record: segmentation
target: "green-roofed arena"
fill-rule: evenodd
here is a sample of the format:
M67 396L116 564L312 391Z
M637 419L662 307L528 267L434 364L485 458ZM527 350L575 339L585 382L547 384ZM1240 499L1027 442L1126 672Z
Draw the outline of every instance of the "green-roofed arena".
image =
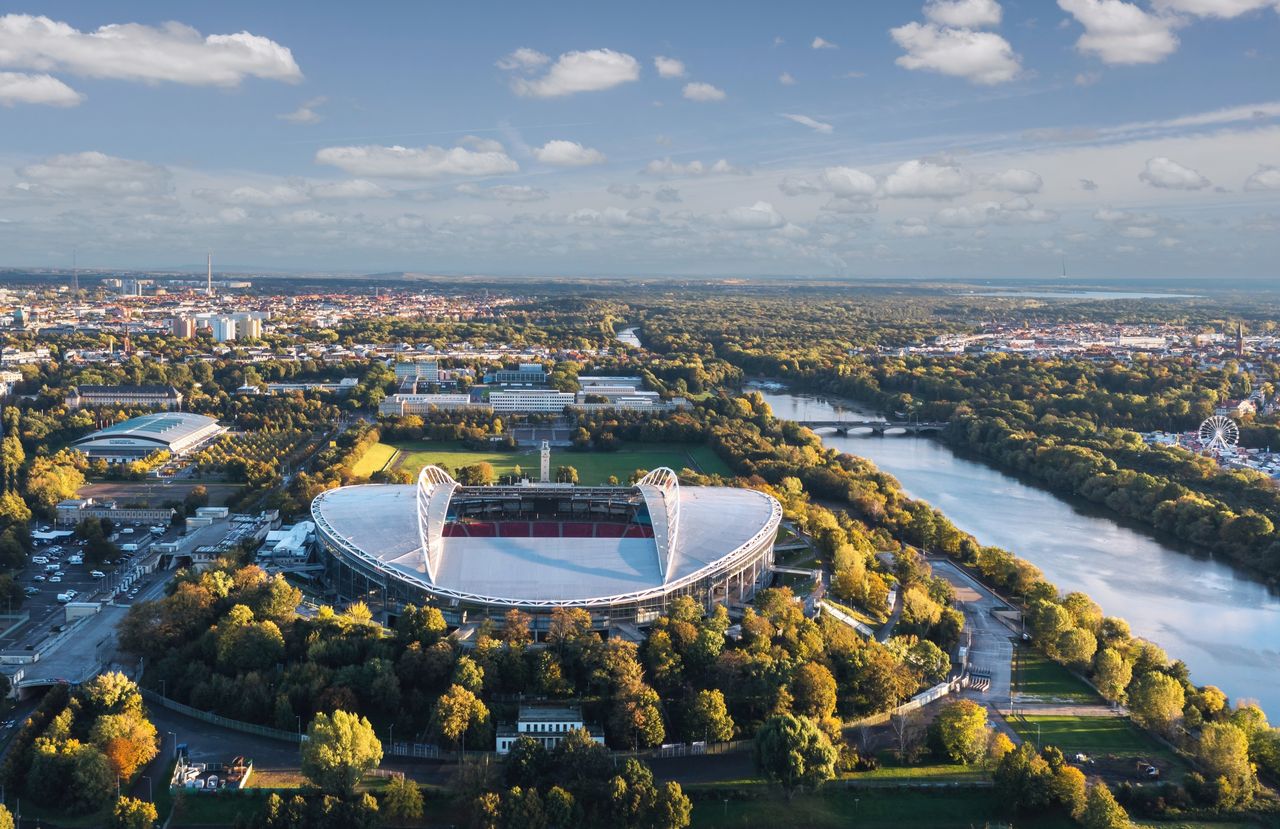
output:
M102 459L112 463L125 463L146 457L157 451L166 450L175 456L182 456L202 446L227 430L213 418L196 414L176 412L167 412L136 417L94 432L72 443L72 447L82 452L92 459Z

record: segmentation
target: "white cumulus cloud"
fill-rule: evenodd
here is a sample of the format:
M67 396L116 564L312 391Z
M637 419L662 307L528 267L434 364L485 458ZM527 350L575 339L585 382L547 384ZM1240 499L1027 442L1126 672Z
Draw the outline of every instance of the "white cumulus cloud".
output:
M1020 59L1008 42L998 34L959 28L940 27L933 23L912 22L890 30L891 36L906 53L895 60L897 64L907 69L932 71L947 75L965 78L976 84L991 85L1013 80L1021 72Z
M94 151L57 155L18 169L18 174L28 182L68 194L93 194L130 199L153 199L168 195L172 189L171 174L166 168L141 161L121 158Z
M721 159L709 165L698 160L682 163L673 161L668 157L663 159L650 161L643 170L644 174L662 177L698 177L708 175L719 175L742 174L745 172L730 164L727 160Z
M811 43L811 48L815 50L828 49L835 49L839 48L838 45L819 36L816 36Z
M1108 64L1139 64L1158 63L1178 49L1179 40L1172 30L1177 21L1172 17L1150 13L1135 4L1118 0L1058 0L1059 6L1083 26L1085 31L1077 41L1077 49L1083 53L1093 54Z
M541 147L533 149L533 155L538 161L548 165L569 167L594 165L604 163L606 159L605 155L596 149L584 147L581 143L565 140L551 140Z
M912 160L899 165L885 180L884 191L887 196L915 198L951 198L968 193L973 187L972 176L962 168L952 163L939 163L923 160Z
M1261 166L1255 172L1248 177L1244 183L1244 189L1248 191L1259 191L1280 190L1280 168L1273 166Z
M337 167L352 175L382 177L433 178L445 175L482 176L516 172L520 167L502 150L473 151L464 147L445 148L432 145L420 148L409 148L401 146L364 145L360 146L340 146L323 148L316 153L316 162Z
M1198 190L1210 186L1211 182L1197 171L1182 165L1166 157L1155 157L1147 161L1144 170L1138 175L1139 179L1154 187L1166 189L1189 190Z
M727 229L738 230L764 230L782 227L785 223L785 219L781 215L769 202L757 201L753 205L731 208L714 217L714 223Z
M726 92L711 84L703 82L692 82L685 85L682 92L683 97L689 100L701 102L720 101L726 99Z
M655 56L654 61L655 67L661 77L666 78L679 78L684 76L686 72L685 65L681 60L674 58L662 56Z
M60 71L79 76L150 82L171 82L192 85L237 86L246 76L297 83L303 76L289 49L269 39L246 32L203 36L194 28L173 21L155 27L136 23L110 24L85 33L68 24L42 16L11 14L0 17L0 64L43 71Z
M1013 168L993 175L984 180L983 184L989 189L1022 194L1038 193L1043 185L1043 180L1038 174L1030 170Z
M1154 7L1163 11L1178 12L1204 17L1231 19L1246 13L1266 8L1273 8L1280 13L1280 4L1273 0L1153 0Z
M309 100L300 105L296 110L278 115L279 119L298 124L311 124L319 122L323 118L315 109L327 102L327 97L321 96Z
M559 97L583 92L602 91L639 79L641 66L633 56L610 49L564 52L540 77L517 77L512 80L512 89L522 96L541 98ZM515 52L498 65L513 71L531 71L546 63L528 62L528 55L523 63L515 59Z
M789 120L823 134L828 134L832 133L834 129L832 125L801 114L790 114L784 113L780 116Z
M496 66L507 71L518 70L531 70L548 63L551 59L546 55L529 47L520 47L497 61Z
M11 72L0 72L0 106L10 107L16 104L39 104L63 107L75 106L82 102L83 96L61 81L47 74L34 74Z
M544 189L523 185L498 185L487 187L482 187L472 183L464 183L456 186L455 191L460 194L480 199L503 201L508 203L537 201L547 199L550 194Z
M929 0L924 7L924 13L927 19L939 25L958 28L980 28L999 25L1002 15L1002 10L997 0Z

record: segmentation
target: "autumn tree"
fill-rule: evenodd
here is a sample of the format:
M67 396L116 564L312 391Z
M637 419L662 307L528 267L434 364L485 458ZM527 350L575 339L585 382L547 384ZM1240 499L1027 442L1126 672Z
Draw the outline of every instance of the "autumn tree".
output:
M158 814L155 805L150 802L126 796L122 796L117 799L112 814L110 824L111 829L151 829L158 820Z
M945 704L939 712L933 726L939 743L948 757L954 761L967 765L979 762L986 753L989 741L986 711L982 706L971 700L963 699Z
M348 797L365 773L379 765L383 757L382 746L367 718L340 710L330 715L318 712L307 730L308 739L302 745L301 769L304 776L324 791Z
M476 695L465 687L454 684L438 699L433 717L433 726L436 733L459 748L463 746L463 740L470 729L486 722L489 717L489 710Z
M826 735L808 718L785 714L768 718L758 731L755 738L755 755L757 768L768 778L780 784L789 800L800 787L815 788L834 777L837 752Z
M394 822L420 821L424 813L424 802L421 790L416 782L404 776L391 778L385 790L380 811Z

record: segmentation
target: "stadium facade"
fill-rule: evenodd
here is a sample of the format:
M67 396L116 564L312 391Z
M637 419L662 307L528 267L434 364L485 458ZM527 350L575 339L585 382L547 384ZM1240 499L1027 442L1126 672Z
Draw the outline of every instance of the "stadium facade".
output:
M185 455L203 446L227 431L216 419L198 414L178 412L166 412L135 417L94 432L72 442L71 446L87 455L91 459L104 459L111 463L123 463L141 459L157 451L166 450L176 457Z
M655 469L633 486L593 487L540 483L505 486L462 486L437 466L424 467L415 485L353 485L321 493L311 504L330 585L344 599L366 601L372 609L395 615L406 602L439 606L452 627L501 617L514 607L531 615L534 629L545 632L554 607L584 608L591 614L594 629L651 624L678 596L691 596L706 606L746 602L770 577L774 541L783 510L773 497L753 490L724 487L681 487L671 469Z

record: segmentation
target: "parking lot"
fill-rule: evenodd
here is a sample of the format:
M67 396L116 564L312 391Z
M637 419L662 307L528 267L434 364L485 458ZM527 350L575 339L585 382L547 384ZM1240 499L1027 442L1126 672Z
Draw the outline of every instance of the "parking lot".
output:
M149 561L149 551L156 538L149 533L147 527L136 527L133 533L120 535L117 544L137 544L139 549L133 552L121 552L121 559L113 559L111 564L69 563L72 556L83 555L84 546L73 538L36 541L31 558L48 558L49 565L32 563L14 575L20 587L36 591L28 594L22 608L30 617L28 622L0 637L0 650L33 650L60 625L65 624L65 605L57 600L58 594L75 590L74 602L101 602L113 597L117 603L129 602L128 590L145 590L161 575L141 576L138 571ZM96 569L105 574L96 580L91 574ZM58 565L57 575L47 569L54 564ZM169 530L165 536L176 535L175 531Z

